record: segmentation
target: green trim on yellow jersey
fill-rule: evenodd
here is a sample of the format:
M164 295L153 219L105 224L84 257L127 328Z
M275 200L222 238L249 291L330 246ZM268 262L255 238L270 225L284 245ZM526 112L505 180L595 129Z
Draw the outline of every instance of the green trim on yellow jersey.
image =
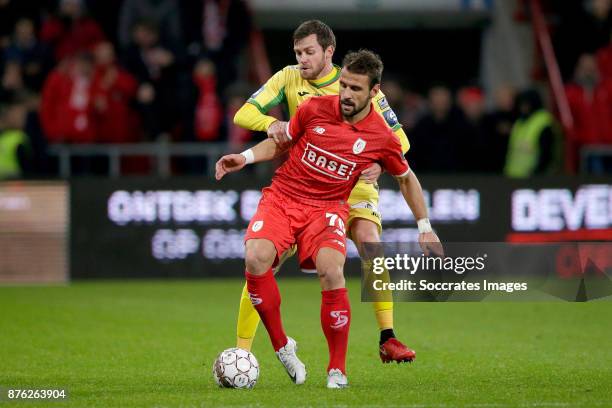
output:
M285 88L286 87L282 87L279 92L277 96L269 103L262 108L264 108L266 112L271 108L278 105L284 101L286 97L284 92Z
M247 102L252 104L257 107L259 111L263 114L267 114L270 109L276 106L285 101L286 97L284 90L286 88L282 87L277 95L269 103L262 107L254 98L248 98Z
M334 64L331 72L324 77L316 80L308 81L317 88L322 88L331 84L335 82L339 79L341 72L341 68Z
M247 101L247 103L249 103L253 105L263 114L267 114L267 112L263 110L263 109L255 99L251 98L250 97Z

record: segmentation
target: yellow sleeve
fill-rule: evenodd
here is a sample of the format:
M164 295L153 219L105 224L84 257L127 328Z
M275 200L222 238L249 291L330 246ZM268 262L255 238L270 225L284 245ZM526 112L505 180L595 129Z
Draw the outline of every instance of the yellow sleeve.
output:
M258 90L249 98L247 102L255 106L262 114L266 114L272 107L276 106L285 101L285 88L287 84L287 74L289 67L287 67L276 73Z
M406 135L402 128L402 126L397 119L397 117L389 105L384 94L380 90L373 100L373 104L375 109L383 118L385 122L393 131L398 138L401 144L403 153L406 154L410 147L410 144Z
M408 151L410 148L410 143L404 131L401 126L394 130L395 135L398 137L401 144L403 154L405 155Z
M273 107L281 103L285 100L285 95L284 91L286 83L287 73L286 68L274 74L263 86L262 86L254 93L234 116L234 124L244 128L256 131L266 131L272 122L278 120L272 116L267 115L267 112Z
M275 117L267 115L261 113L255 105L247 102L236 112L233 120L234 124L246 129L257 131L266 132L270 125L277 120Z

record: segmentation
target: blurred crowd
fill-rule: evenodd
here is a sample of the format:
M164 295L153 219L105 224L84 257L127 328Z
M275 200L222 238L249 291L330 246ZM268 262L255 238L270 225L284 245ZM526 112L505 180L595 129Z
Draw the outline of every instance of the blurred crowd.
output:
M46 154L48 145L56 143L128 143L163 139L170 141L207 141L224 140L228 136L248 142L250 132L228 131L234 113L249 95L251 88L239 81L241 52L246 48L251 29L250 15L243 0L109 0L101 1L71 0L48 1L24 0L0 0L0 151L17 151L13 158L0 159L0 178L30 173L46 174L54 171Z
M250 141L254 135L232 125L232 118L253 89L245 80L247 63L243 61L251 30L251 17L244 0L0 0L0 178L32 174L53 174L58 170L47 154L50 143L127 143L163 140L181 142L228 141L237 145ZM517 177L568 170L567 159L587 145L612 145L612 67L611 0L552 2L549 12L557 18L551 28L574 122L573 129L564 129L557 121L543 87L519 90L507 84L487 92L475 83L451 90L442 81L421 94L402 84L401 75L385 74L383 91L405 129L412 146L408 159L419 172L466 172L497 173ZM610 171L610 163L603 162L595 164L594 171ZM575 32L581 32L581 41L575 41Z
M572 151L578 151L583 147L595 145L612 145L612 0L590 0L586 1L549 2L557 23L551 26L555 51L565 83L565 89L573 119L573 128L568 130L566 135L567 143ZM604 172L612 173L612 160L609 155L607 159L594 159L585 164L590 171L598 173ZM581 41L575 41L578 34Z
M412 145L409 157L418 171L435 172L460 172L501 173L513 177L526 177L536 174L551 174L577 171L580 164L579 152L586 147L602 147L607 153L600 157L592 157L585 167L592 173L612 173L612 54L612 0L577 0L564 2L549 1L543 2L563 80L573 124L567 129L555 118L556 110L545 84L546 76L542 61L537 61L533 74L533 87L528 89L516 89L507 83L487 92L477 85L470 85L451 90L443 84L435 84L424 96L412 91L396 79L383 81L383 90L408 134ZM529 14L529 1L519 1L517 21Z

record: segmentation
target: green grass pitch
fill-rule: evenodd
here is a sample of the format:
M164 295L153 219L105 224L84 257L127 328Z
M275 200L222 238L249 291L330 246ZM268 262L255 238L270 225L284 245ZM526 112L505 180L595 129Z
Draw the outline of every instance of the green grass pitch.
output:
M0 388L67 388L70 397L65 401L0 402L0 406L47 407L144 407L276 406L496 407L612 407L612 303L397 303L395 308L396 332L401 339L418 351L415 364L383 365L377 355L378 335L371 305L359 302L359 281L349 280L353 311L348 362L350 389L325 390L327 351L319 320L320 291L317 279L280 279L279 283L283 299L283 316L287 333L299 341L299 353L309 371L306 385L298 387L292 384L273 354L266 331L260 327L253 351L260 363L261 375L255 390L217 389L210 373L213 360L221 350L234 346L237 303L242 285L240 280L89 282L77 282L65 287L0 287Z

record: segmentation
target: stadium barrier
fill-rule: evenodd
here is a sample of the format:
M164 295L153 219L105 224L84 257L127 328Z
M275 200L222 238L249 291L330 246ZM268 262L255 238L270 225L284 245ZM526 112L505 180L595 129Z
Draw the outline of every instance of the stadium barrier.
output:
M157 142L122 144L54 144L49 147L50 155L57 157L59 162L59 176L65 179L73 176L71 162L73 157L93 157L98 156L107 157L109 162L108 171L108 177L117 178L122 175L121 168L121 159L125 157L149 157L153 159L155 164L154 169L155 175L162 178L167 178L171 176L171 159L175 157L197 157L204 158L207 164L206 171L211 178L214 174L214 166L219 157L227 153L229 147L227 143L171 143L163 139Z
M16 182L0 182L0 283L62 283L68 281L68 236L69 218L68 211L69 189L66 182L36 182L14 181Z

